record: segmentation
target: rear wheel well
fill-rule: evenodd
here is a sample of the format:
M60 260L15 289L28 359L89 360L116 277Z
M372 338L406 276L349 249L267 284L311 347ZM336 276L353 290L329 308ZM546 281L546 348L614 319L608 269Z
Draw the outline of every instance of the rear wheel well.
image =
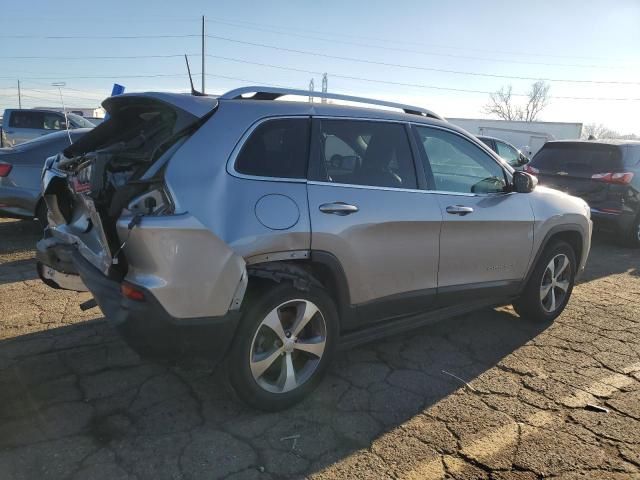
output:
M303 291L308 290L309 286L313 285L323 288L333 300L339 315L341 326L343 326L343 321L347 323L350 316L349 291L341 268L321 262L310 260L298 260L296 261L289 261L267 262L248 266L248 288L247 293L250 298L258 293L263 289L274 283L289 282L296 288Z

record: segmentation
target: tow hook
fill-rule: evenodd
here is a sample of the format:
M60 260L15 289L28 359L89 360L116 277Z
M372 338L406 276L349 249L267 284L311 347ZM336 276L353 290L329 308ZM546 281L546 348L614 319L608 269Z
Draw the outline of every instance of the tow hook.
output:
M83 311L89 310L96 307L97 303L95 299L93 298L84 302L79 305L80 309Z

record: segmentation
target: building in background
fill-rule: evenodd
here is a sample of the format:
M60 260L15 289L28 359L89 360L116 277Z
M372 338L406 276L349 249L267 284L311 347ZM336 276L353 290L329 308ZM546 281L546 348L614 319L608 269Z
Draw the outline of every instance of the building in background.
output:
M449 122L462 128L475 135L493 137L504 140L512 144L531 158L548 140L572 140L581 138L583 123L549 122L534 121L534 122L486 119L447 118Z
M66 109L67 113L73 113L80 116L90 118L104 118L106 111L101 107L67 107ZM44 110L49 110L62 112L63 110L61 106L55 107L35 107L35 109Z

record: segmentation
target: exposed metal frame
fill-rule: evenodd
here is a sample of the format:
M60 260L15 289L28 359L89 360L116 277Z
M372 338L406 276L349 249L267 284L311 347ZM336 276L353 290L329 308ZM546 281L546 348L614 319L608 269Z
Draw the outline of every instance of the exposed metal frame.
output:
M401 110L408 114L423 116L440 120L446 121L444 118L432 111L421 107L380 100L368 98L325 92L313 92L313 97L325 99L332 99L364 104L382 106ZM219 97L221 100L233 100L243 98L242 95L253 93L253 97L247 97L247 99L262 100L274 100L287 95L309 97L309 92L304 90L254 86L248 86L229 91Z

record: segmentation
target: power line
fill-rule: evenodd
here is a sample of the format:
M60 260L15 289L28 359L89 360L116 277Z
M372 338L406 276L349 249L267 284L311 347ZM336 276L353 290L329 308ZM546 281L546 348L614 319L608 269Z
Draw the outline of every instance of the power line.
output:
M552 82L598 84L631 85L640 85L640 82L606 81L563 79L547 78L493 74L479 72L463 71L444 69L377 61L359 58L327 54L323 53L297 49L241 40L215 35L207 35L208 38L246 45L313 56L382 66L402 68L424 71L428 71L461 75L520 80L531 80L536 81L540 80Z
M630 85L640 85L640 82L622 81L607 81L551 78L507 75L445 69L413 65L393 63L353 57L334 55L311 51L247 41L220 36L207 34L206 38L225 41L240 44L306 55L382 66L460 75L519 80L530 80L535 81L540 80L552 82L587 84ZM44 59L57 60L86 60L90 59L111 60L128 60L156 58L174 58L183 57L184 54L166 54L164 55L136 55L114 56L4 56L0 59L7 59L38 60ZM195 54L188 54L188 56L195 56ZM75 77L79 78L92 78L90 77ZM12 78L7 76L1 78Z
M393 43L398 44L422 46L436 48L494 53L524 56L535 56L553 58L580 59L595 60L609 60L609 57L577 56L539 53L516 51L505 51L481 49L466 47L457 47L450 45L432 44L421 42L414 42L405 40L358 35L348 34L341 32L333 32L314 30L305 27L304 29L272 24L269 28L301 31L305 33L310 32L322 35L339 36L348 38L361 39L380 42L386 44ZM264 30L265 25L261 23L250 22L245 20L231 20L212 17L208 17L207 22L233 25L234 24L242 26L242 24L263 28Z
M307 74L320 75L326 73L333 77L352 80L391 85L411 87L455 92L468 93L490 94L495 92L480 90L445 87L434 85L411 83L374 79L358 76L346 75L334 72L322 72L259 62L255 62L237 58L214 55L206 55L209 57L229 61L259 66L298 72ZM600 97L553 96L553 98L560 99L574 100L619 101L638 101L640 98L622 98ZM513 96L524 97L530 96L525 93L512 93Z
M359 76L347 75L336 72L326 72L330 76L343 79L372 83L427 89L465 93L489 94L494 92L482 90L453 88L436 85L403 82L375 79ZM260 62L256 62L230 57L208 54L207 57L228 61L284 70L316 75L321 75L323 72ZM141 78L184 77L183 73L180 74L123 75L97 76L76 76L64 77L66 79L105 79L114 80L126 78ZM556 99L573 100L614 101L639 101L640 98L583 97L571 96L552 96ZM233 76L217 75L207 75L208 77L232 80L249 83L288 88L288 86L277 84L266 84L260 80L250 80ZM21 77L27 80L58 80L63 77ZM514 96L527 97L526 93L513 93ZM73 89L74 91L83 92L82 90Z
M209 20L212 22L235 27L287 36L317 40L345 45L350 45L381 50L410 53L428 56L432 56L490 62L495 62L513 64L566 67L581 68L604 68L627 69L632 68L628 66L619 66L584 64L550 63L546 62L536 62L507 59L490 58L467 55L462 55L450 53L437 53L397 47L393 47L386 45L374 45L367 43L348 41L332 38L325 38L306 34L286 32L254 26L247 26L229 22L216 20Z
M605 68L626 69L630 66L620 66L604 65L536 62L507 59L490 58L449 53L428 52L405 48L393 47L386 45L374 45L367 43L348 41L332 38L328 38L299 33L285 32L263 27L246 25L220 20L206 20L206 23L215 23L234 27L275 34L317 40L345 45L350 45L381 50L410 53L428 56L432 56L490 62L513 64L549 66L580 68ZM101 40L110 39L158 39L181 38L197 38L201 35L192 34L139 35L134 35L0 35L0 38L31 39L61 40L84 39L97 39ZM448 47L432 45L437 48L453 48ZM42 58L40 57L26 57L30 58Z
M109 60L113 59L122 60L138 59L163 58L170 58L183 57L185 54L179 54L151 55L129 55L115 56L111 55L107 56L0 56L0 59L15 60L40 60L44 59L51 60L91 60L95 59L104 60ZM187 54L191 56L195 54Z
M157 74L135 75L120 75L116 74L108 75L76 76L72 76L60 75L48 77L39 77L19 76L19 78L27 80L59 80L63 77L66 79L106 79L110 80L126 78L150 78L173 77L185 77L185 73L181 73L177 74ZM1 78L17 78L17 76L2 76Z
M176 38L183 38L200 37L200 35L192 34L165 34L161 35L0 35L0 38L27 39L67 40L74 39L153 39Z
M281 25L266 25L262 23L251 22L244 20L226 19L219 17L207 17L207 23L216 23L245 28L255 29L260 28L264 31L270 31L269 29L289 30L307 33L309 32L321 35L336 36L355 39L380 42L384 44L390 44L411 45L452 50L471 51L498 54L566 59L610 60L610 57L606 57L571 55L563 55L548 53L482 49L476 48L402 40L395 38L385 38L370 36L349 34L342 32L314 30L306 27L304 29ZM97 38L101 39L138 38L176 38L201 37L196 34L188 34L166 35L49 35L45 36L39 35L0 35L0 38L33 38L56 39ZM146 16L145 20L152 20L159 23L195 22L201 19L199 15L192 18L184 18L157 16L153 18ZM59 21L76 19L81 21L92 20L102 23L110 19L106 17L73 17L65 16L58 19ZM11 22L19 21L32 22L36 20L51 22L51 17L37 17L31 16L25 18L12 17ZM110 17L119 22L140 22L140 18Z

